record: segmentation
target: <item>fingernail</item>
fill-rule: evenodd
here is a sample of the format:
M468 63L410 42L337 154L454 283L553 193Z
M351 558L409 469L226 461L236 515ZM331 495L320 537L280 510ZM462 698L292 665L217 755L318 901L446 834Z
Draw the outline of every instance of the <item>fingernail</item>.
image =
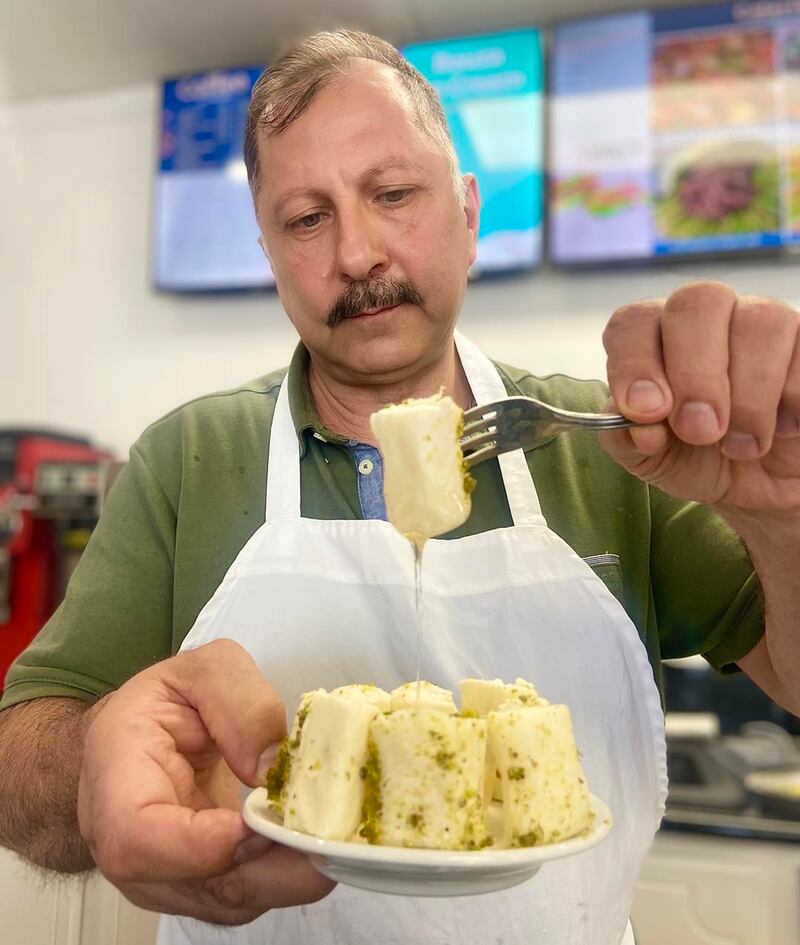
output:
M277 742L267 748L260 757L257 766L257 777L262 778L268 770L275 762L280 746Z
M649 380L637 380L631 384L628 390L626 400L628 405L633 408L645 412L651 412L662 408L666 402L664 394L660 387L655 383Z
M690 431L693 439L710 442L715 441L720 435L720 425L716 412L712 406L704 402L694 401L687 401L681 406L678 417L680 423Z
M273 841L268 838L258 835L254 835L241 842L236 849L233 856L234 862L238 865L257 859L271 848Z
M756 437L747 433L741 433L734 431L729 431L723 442L723 451L725 455L731 459L743 461L756 459L760 453L759 443Z
M800 435L800 419L794 414L787 409L782 407L778 413L776 424L775 435L780 438L788 438Z

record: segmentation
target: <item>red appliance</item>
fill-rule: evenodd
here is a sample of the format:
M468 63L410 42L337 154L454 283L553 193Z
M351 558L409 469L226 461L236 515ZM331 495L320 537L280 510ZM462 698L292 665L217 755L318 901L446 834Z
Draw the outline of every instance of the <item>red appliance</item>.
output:
M95 448L86 440L48 431L0 430L0 693L9 666L34 637L56 608L63 594L67 576L65 536L88 533L97 521L106 465L112 458L111 454Z

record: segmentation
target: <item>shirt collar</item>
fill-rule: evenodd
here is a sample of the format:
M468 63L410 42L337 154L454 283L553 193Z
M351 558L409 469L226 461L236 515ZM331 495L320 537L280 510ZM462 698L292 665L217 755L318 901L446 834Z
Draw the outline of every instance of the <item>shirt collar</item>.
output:
M308 372L310 356L305 346L300 342L296 348L289 367L287 384L290 409L299 444L300 457L304 457L308 436L339 445L348 445L348 438L327 429L320 420L309 385Z

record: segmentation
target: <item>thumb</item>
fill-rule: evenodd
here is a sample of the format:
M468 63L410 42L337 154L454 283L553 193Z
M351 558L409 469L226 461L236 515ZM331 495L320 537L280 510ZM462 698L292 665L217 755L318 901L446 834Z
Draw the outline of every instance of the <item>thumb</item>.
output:
M635 474L644 460L662 454L667 448L672 438L672 434L667 424L663 422L617 430L601 432L598 437L601 447L622 467ZM612 396L605 404L604 412L619 413L618 404Z
M283 738L287 729L285 708L279 695L265 679L250 655L237 643L228 639L220 639L195 649L184 652L158 665L162 680L196 710L229 766L242 782L254 787L263 771L262 755Z

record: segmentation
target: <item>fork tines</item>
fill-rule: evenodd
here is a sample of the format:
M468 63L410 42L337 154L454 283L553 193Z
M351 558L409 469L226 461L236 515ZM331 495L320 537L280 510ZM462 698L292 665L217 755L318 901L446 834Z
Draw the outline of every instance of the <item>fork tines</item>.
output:
M491 424L496 430L496 422L498 415L497 410L493 409L485 411L484 408L476 407L464 412L464 421L462 435L462 440L482 431L488 429Z
M483 460L491 458L497 454L498 415L497 410L476 407L464 412L464 425L460 442L462 449L465 453L465 464L470 468Z

